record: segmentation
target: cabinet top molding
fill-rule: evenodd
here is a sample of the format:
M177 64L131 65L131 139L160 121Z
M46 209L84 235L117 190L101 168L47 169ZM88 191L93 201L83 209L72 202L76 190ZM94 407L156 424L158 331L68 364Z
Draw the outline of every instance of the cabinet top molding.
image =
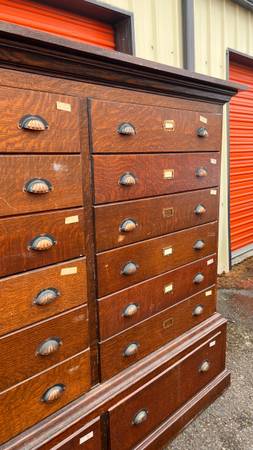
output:
M213 103L224 104L240 90L246 90L246 86L199 74L139 58L114 51L109 51L42 32L0 21L0 67L19 69L35 72L46 75L52 75L73 80L90 82L115 87L134 89L140 91L200 100Z

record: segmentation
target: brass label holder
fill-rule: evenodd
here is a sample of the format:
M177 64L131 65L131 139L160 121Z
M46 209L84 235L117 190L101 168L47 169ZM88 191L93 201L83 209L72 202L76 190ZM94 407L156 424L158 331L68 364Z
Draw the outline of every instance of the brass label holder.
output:
M173 120L165 120L163 123L163 129L166 131L175 131L175 121Z

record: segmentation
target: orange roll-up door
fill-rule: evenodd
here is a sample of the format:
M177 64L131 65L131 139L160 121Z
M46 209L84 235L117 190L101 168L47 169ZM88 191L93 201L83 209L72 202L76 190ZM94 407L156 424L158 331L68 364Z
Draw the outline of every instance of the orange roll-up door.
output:
M253 243L253 68L232 62L230 65L230 80L248 85L249 90L241 92L231 100L230 107L230 214L231 248L232 251L242 249Z
M115 49L115 35L112 26L96 20L70 13L61 9L49 7L45 5L32 2L28 0L0 0L0 20L5 21L42 31L74 40L110 49Z

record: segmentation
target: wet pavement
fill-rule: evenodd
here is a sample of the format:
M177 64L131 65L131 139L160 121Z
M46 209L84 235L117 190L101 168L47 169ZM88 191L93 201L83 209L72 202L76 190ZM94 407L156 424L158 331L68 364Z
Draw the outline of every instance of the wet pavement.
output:
M247 262L243 263L230 274L220 278L219 282L218 305L217 310L229 320L228 327L227 366L232 372L232 386L181 433L171 444L166 447L167 450L253 450L253 258Z

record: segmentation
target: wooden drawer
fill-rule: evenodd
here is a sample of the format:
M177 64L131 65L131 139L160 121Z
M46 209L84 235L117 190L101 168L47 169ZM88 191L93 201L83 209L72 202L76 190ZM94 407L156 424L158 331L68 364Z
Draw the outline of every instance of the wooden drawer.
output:
M110 422L111 450L128 450L132 449L134 445L145 437L163 421L192 397L220 373L224 370L225 340L225 327L219 329L208 340L196 347L168 369L154 378L142 388L120 402L109 410ZM207 361L211 367L205 372L201 371L202 364ZM142 415L144 420L138 424L136 423L141 416L141 411L145 411Z
M56 212L30 215L16 217L0 220L0 242L1 246L0 255L0 276L25 271L30 269L47 265L57 262L70 259L84 255L83 211L81 208ZM42 243L44 250L32 250L32 242L38 237L43 237ZM45 238L46 242L44 246Z
M203 291L149 318L121 333L100 343L101 369L102 381L107 379L133 364L150 353L156 350L171 340L177 337L211 316L215 311L215 300L214 289L212 288L207 291ZM133 349L133 354L126 356L126 351ZM201 314L196 315L196 311L200 311L200 307L202 310ZM211 291L211 295L206 296L206 293Z
M79 125L79 100L73 97L60 94L53 94L46 92L0 87L0 103L1 109L4 113L1 115L0 124L1 133L0 146L0 152L21 153L35 152L74 153L80 151ZM26 116L39 116L39 127L46 129L40 131L27 128L21 128L21 121ZM40 118L46 121L49 126L45 128L45 123L41 122ZM29 117L25 126L29 127L31 123Z
M100 339L103 340L128 328L158 312L188 297L213 285L216 281L216 255L211 256L195 262L138 284L132 287L103 298L98 301ZM207 291L207 296L212 296L212 302L215 302L215 290L213 289ZM199 284L193 281L198 274L202 274L204 278ZM205 301L206 294L204 292L202 296ZM209 263L213 260L213 263Z
M0 443L4 442L48 416L78 397L90 388L90 367L89 358L90 352L87 350L78 355L65 361L42 373L5 391L0 394L0 416L6 419L0 422ZM47 390L59 384L64 389L60 395L51 396L52 401L47 403L43 398Z
M206 189L159 197L105 205L95 207L96 235L96 243L97 251L102 251L157 236L209 222L217 220L218 214L218 189ZM126 224L129 224L130 219L130 229L125 230Z
M97 418L90 422L86 424L84 420L80 420L77 424L69 428L47 444L43 444L43 450L72 450L76 449L85 450L102 450L101 441L101 429L100 418Z
M83 204L81 184L82 185L80 156L75 156L71 155L65 156L37 156L0 156L0 176L4 183L2 183L0 205L0 215L3 216L55 209L65 208L79 206Z
M157 275L206 256L216 252L217 240L217 222L213 222L205 225L174 233L161 237L134 244L117 249L98 254L97 259L98 287L98 296L101 297L118 290L123 289L136 283ZM201 246L201 249L194 248Z
M67 313L62 314L19 331L7 335L0 338L0 358L1 362L0 369L0 391L8 388L19 382L60 362L74 355L88 347L89 343L88 338L88 317L87 306L81 306Z
M171 151L175 152L184 150L189 151L195 150L206 151L220 151L222 119L221 114L205 113L187 110L182 110L160 107L96 100L92 99L90 102L90 111L92 131L92 148L95 153L106 152L104 153L125 152L141 152ZM120 134L120 129L123 124L130 124L134 130L134 134ZM203 128L207 130L209 136L203 137L198 137L198 130Z
M0 335L4 334L55 315L64 311L87 302L86 259L84 258L59 264L50 267L0 279Z
M105 203L139 198L179 192L216 186L219 184L219 153L192 153L184 154L130 155L97 155L93 156L94 164L95 203Z

